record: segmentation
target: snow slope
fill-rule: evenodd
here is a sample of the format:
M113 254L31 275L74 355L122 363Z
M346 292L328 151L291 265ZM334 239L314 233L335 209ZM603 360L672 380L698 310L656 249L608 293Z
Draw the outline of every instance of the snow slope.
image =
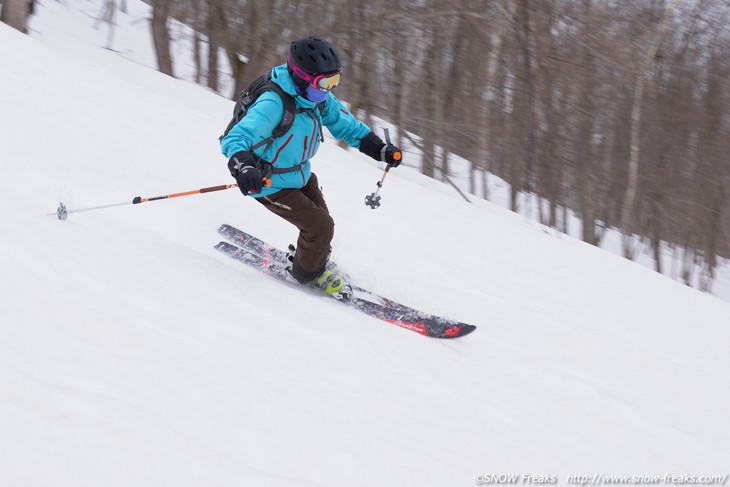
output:
M411 305L477 325L477 332L456 341L438 341L374 320L330 301L286 287L215 252L217 225L227 221L282 247L295 239L295 230L234 190L70 215L66 222L47 216L62 200L72 209L223 184L231 180L216 140L229 118L231 102L192 84L172 79L103 49L71 50L41 37L26 37L0 23L0 261L2 293L0 336L0 484L11 486L340 486L473 486L485 474L553 475L563 485L574 475L728 475L730 452L730 360L728 356L730 305L580 241L552 236L488 202L465 203L453 190L404 167L391 172L381 192L383 206L375 211L364 206L363 197L373 191L383 169L360 154L325 143L314 166L336 221L335 259L359 284Z

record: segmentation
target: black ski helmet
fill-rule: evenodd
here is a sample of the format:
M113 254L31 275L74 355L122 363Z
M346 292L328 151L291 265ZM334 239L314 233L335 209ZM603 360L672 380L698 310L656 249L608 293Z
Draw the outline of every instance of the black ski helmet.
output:
M289 53L292 60L304 71L309 74L319 74L332 72L340 70L341 66L338 53L332 44L319 38L313 37L308 37L291 43Z

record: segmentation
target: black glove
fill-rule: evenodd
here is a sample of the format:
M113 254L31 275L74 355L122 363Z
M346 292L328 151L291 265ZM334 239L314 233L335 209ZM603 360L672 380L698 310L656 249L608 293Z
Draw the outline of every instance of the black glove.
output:
M391 144L385 144L374 132L369 132L361 141L359 151L378 161L383 161L394 167L398 166L402 160L402 153L397 147Z
M260 171L256 167L250 166L244 166L241 170L236 178L239 188L244 195L250 195L259 193L263 187L262 176Z
M381 158L392 167L396 167L401 164L402 158L402 152L395 146L391 144L386 144L382 150L381 154Z
M262 176L258 159L251 151L239 151L232 156L229 160L228 165L231 174L236 180L239 188L244 195L256 194L260 192L263 186Z

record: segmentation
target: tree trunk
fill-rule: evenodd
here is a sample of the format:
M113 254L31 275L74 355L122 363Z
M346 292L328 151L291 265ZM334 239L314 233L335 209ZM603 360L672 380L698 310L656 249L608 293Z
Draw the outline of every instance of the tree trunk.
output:
M481 118L484 124L480 147L480 158L479 165L486 171L492 171L491 162L495 148L493 142L496 135L492 122L492 114L496 106L497 91L496 87L497 79L497 72L500 62L500 54L502 53L503 35L507 30L508 24L513 13L504 12L494 20L498 23L491 31L486 63L484 114ZM489 197L488 187L484 183L482 197L486 199ZM507 7L513 4L510 0Z
M217 93L219 89L219 80L218 53L220 45L220 32L217 7L214 0L206 0L206 14L205 33L208 38L207 69L207 87Z
M108 25L107 42L106 49L111 50L113 49L113 44L116 24L115 23L116 12L117 8L116 4L116 0L108 0L107 16L106 21Z
M634 233L632 221L639 181L639 167L641 156L641 137L642 107L647 73L658 51L666 30L666 22L669 7L665 0L661 17L658 22L639 63L633 90L630 124L630 150L627 187L621 211L621 228L624 233L623 244L623 253L626 258L632 259L634 254L632 233Z
M0 21L1 21L22 32L27 33L28 2L25 0L3 0L2 5L2 11L0 17Z
M583 34L586 38L580 50L581 62L583 69L580 83L576 89L578 94L577 107L577 128L575 140L576 156L575 165L576 169L575 188L577 195L578 212L581 216L582 229L581 234L582 240L592 245L598 246L599 242L595 230L597 207L597 199L594 170L597 157L593 141L594 133L594 118L596 113L595 102L595 84L592 80L592 75L595 71L595 60L593 56L592 46L588 44L590 37L593 21L592 5L591 0L582 0L582 17Z
M201 35L205 27L204 24L204 18L201 11L201 4L200 0L192 0L193 18L193 59L195 66L195 80L196 84L202 84L203 72L202 66Z
M170 0L152 0L152 15L151 26L153 41L156 53L159 71L170 76L174 76L173 69L173 63L170 48L170 38L167 23L170 7Z

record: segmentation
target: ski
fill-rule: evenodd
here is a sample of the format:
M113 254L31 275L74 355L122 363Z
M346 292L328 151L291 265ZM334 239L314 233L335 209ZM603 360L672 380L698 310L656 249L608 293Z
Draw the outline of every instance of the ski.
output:
M454 338L466 335L476 329L475 325L470 325L432 315L398 303L358 287L353 287L354 295L348 300L336 301L359 310L368 315L389 323L411 330L423 335L438 338ZM299 289L316 291L301 285L292 278L287 269L286 253L248 234L228 225L223 225L220 229L220 233L236 243L221 242L215 245L216 249L249 266Z

